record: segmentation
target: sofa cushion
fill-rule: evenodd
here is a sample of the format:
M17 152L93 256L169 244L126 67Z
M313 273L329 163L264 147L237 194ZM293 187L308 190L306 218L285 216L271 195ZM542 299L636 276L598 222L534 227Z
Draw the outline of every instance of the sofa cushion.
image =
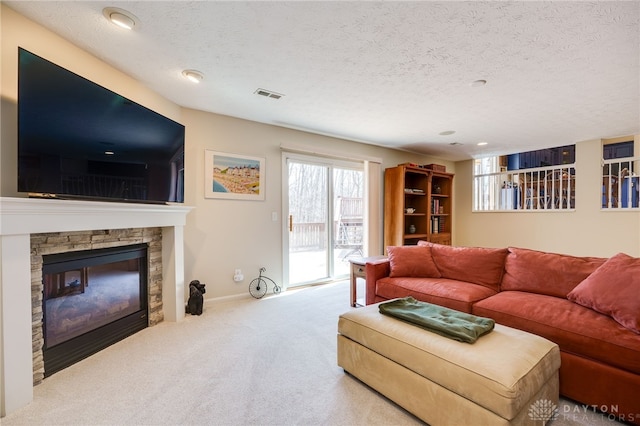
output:
M496 294L496 291L490 289L484 286L471 283L443 278L413 278L409 277L399 278L388 278L379 279L376 283L376 295L387 300L402 297L411 296L418 300L443 306L464 312L470 313L472 304L477 301Z
M609 316L628 329L640 334L640 259L629 256L623 253L619 253L609 259L601 266L571 291L567 296L569 300L596 311Z
M428 277L439 278L441 275L433 260L430 247L413 245L414 246L391 246L387 247L387 251L390 264L390 277Z
M502 291L494 296L478 301L472 308L472 314L491 318L501 324L530 332L546 338L558 344L561 351L574 354L635 373L640 375L640 339L638 335L619 324L610 317L562 298L545 295L515 291Z
M465 281L484 286L496 291L499 291L501 281L504 270L504 264L508 251L504 248L459 247L437 244L423 241L419 241L419 245L431 246L431 252L435 263L442 276L453 280Z
M523 291L565 298L570 291L606 261L604 258L586 257L577 257L568 255L544 252L528 249L509 247L505 263L505 272L501 286L502 291Z

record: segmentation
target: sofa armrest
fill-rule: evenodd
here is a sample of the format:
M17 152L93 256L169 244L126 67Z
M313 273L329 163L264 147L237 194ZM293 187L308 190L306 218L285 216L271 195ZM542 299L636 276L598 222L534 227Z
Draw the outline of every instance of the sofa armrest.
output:
M389 276L390 272L390 261L386 258L367 262L365 266L365 274L366 288L365 293L366 297L365 304L368 305L374 303L375 298L376 284L377 280Z

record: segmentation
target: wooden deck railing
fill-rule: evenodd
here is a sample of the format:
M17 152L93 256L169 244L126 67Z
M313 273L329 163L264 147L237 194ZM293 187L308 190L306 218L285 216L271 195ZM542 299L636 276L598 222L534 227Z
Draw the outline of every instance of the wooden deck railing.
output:
M361 249L363 238L363 202L362 198L343 197L338 197L336 206L337 216L333 222L331 230L334 236L334 247L345 249ZM329 240L325 223L317 222L319 223L293 223L290 234L289 247L290 251L309 251L322 250L326 249Z
M305 251L324 250L327 245L327 240L326 227L324 223L293 223L293 227L290 234L289 247L290 251Z
M328 236L326 232L326 227L324 223L294 223L290 234L289 247L290 251L298 252L305 251L313 251L324 250L327 246ZM349 248L353 249L362 245L363 236L362 221L357 224L353 222L345 226L338 221L334 221L333 226L336 248Z

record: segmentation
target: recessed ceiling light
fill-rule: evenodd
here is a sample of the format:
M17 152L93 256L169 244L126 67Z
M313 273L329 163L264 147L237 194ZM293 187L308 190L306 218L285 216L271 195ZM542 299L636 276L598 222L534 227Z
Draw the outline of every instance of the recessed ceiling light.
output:
M107 155L113 155L116 154L112 151L105 151L104 154Z
M449 131L444 131L439 133L439 135L441 135L445 136L455 134L456 132L452 130L447 130Z
M103 15L113 24L125 29L130 30L139 25L139 19L129 12L119 8L109 7L104 9L103 10Z
M477 145L479 146L483 146L488 145L488 142L478 142Z
M483 79L479 79L472 82L470 84L471 87L481 87L487 84L487 81Z
M201 72L194 70L183 70L182 75L190 81L194 83L198 83L203 80L204 76Z

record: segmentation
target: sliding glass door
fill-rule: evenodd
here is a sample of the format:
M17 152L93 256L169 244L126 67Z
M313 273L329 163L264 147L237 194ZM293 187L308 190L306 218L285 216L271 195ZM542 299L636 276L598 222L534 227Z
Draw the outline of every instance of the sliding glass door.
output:
M362 256L363 251L364 183L364 176L362 164L295 155L286 155L284 176L287 198L285 205L287 213L285 247L285 278L289 287L328 281L347 276L349 269L349 257Z

